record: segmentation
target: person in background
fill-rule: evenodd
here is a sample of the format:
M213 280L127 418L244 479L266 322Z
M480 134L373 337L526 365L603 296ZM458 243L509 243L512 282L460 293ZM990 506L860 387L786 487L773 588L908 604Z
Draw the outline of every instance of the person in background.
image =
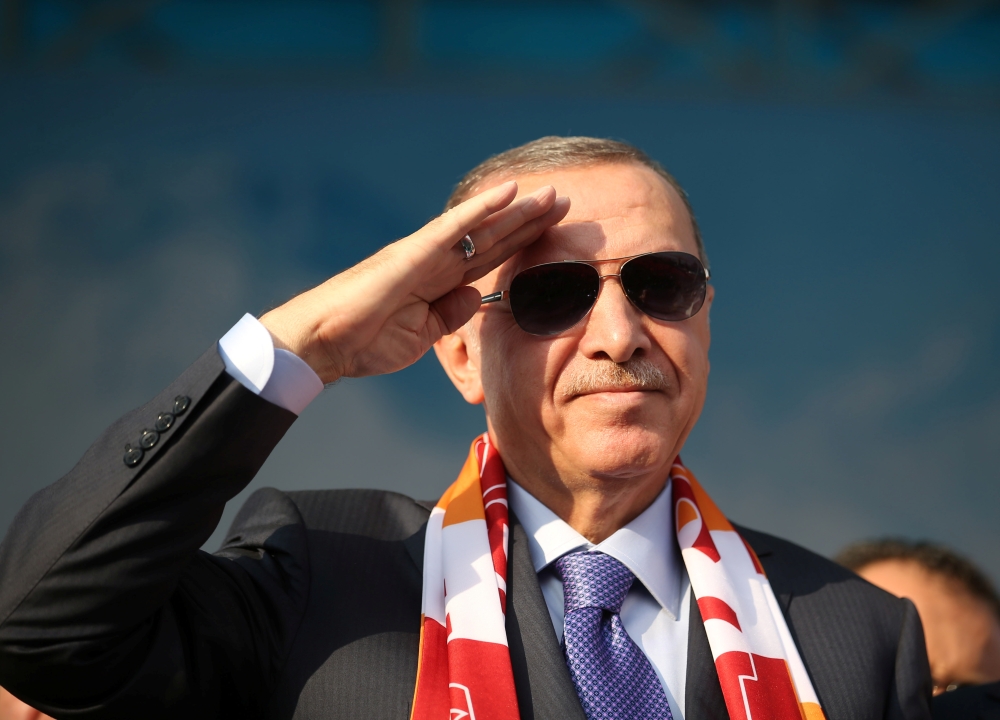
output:
M896 539L883 539L854 544L841 551L835 559L870 582L898 596L911 599L917 607L923 625L936 696L933 706L935 718L1000 718L1000 596L984 573L969 561L948 548L926 542L913 542Z

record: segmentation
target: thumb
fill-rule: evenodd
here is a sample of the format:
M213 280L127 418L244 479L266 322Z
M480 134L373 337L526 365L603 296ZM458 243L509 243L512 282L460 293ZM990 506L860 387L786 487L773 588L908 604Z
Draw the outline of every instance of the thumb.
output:
M469 321L481 305L481 295L477 289L469 286L461 286L451 291L431 304L431 309L439 318L442 328L442 335L451 334Z

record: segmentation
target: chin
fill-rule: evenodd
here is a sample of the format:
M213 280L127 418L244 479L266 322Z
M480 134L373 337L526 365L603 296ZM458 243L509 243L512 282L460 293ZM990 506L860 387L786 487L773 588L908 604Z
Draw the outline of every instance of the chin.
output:
M673 459L671 455L672 445L665 437L640 426L625 427L607 427L583 434L575 444L579 463L585 467L589 467L594 475L611 479L624 479L644 476L657 471L667 472Z

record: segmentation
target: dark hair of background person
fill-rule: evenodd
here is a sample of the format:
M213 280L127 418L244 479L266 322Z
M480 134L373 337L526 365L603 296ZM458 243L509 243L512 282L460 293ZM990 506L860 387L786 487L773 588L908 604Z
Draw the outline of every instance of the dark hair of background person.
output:
M985 601L1000 621L1000 597L987 576L968 560L951 550L926 541L914 542L896 538L855 543L845 548L833 559L854 572L878 562L891 560L916 562L929 572L960 582L972 596Z
M547 136L489 157L465 174L455 187L444 208L448 210L470 197L479 185L488 178L499 178L541 173L569 168L603 164L635 163L649 168L666 181L680 196L691 219L699 256L705 267L709 266L700 229L687 193L675 178L661 165L635 146L617 140L579 136L564 137L558 136Z

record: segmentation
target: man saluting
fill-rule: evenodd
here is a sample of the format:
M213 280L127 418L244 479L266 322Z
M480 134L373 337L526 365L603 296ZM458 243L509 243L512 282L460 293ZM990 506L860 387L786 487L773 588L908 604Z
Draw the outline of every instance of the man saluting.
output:
M0 685L54 717L95 718L548 718L801 719L929 718L930 684L921 626L913 605L788 542L731 524L678 456L706 398L712 288L700 234L683 190L657 163L627 144L590 138L545 138L488 159L458 184L445 213L420 230L258 319L246 316L162 394L109 427L69 474L28 501L0 547ZM245 504L218 554L200 552L227 502L248 483L300 411L328 384L340 378L394 372L416 361L432 347L463 398L486 408L487 432L475 439L458 478L436 504L378 491L258 492Z

